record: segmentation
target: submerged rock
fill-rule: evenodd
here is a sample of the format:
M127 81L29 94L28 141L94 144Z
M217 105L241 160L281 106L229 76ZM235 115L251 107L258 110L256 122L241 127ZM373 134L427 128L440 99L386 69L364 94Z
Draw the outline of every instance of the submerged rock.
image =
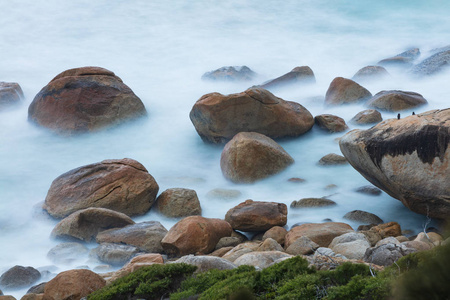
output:
M389 76L389 74L385 68L380 66L367 66L363 68L357 71L357 72L352 78L352 80L357 81L367 81L385 78Z
M357 83L352 80L341 77L337 77L331 82L326 94L325 100L325 104L330 105L337 105L362 102L372 97L372 94L366 89Z
M239 190L227 189L217 188L209 191L206 195L207 198L214 199L228 200L235 199L241 196L242 194Z
M300 85L305 84L315 83L315 77L313 72L311 68L307 66L303 66L301 67L296 67L291 71L279 77L269 81L259 86L260 87L266 89L278 88L286 86Z
M33 284L41 278L41 273L33 267L25 267L16 265L8 270L0 276L0 288L4 290L10 290L19 289L31 286Z
M376 108L383 110L396 112L397 111L405 110L417 107L424 105L428 103L427 101L421 94L413 92L394 90L388 91L382 91L373 96L367 103L367 105Z
M408 50L389 58L384 59L378 62L378 64L383 65L389 66L392 65L410 65L414 60L420 56L420 51L417 47L412 49Z
M220 68L213 71L209 71L202 75L201 80L223 81L250 81L256 77L256 73L246 66L226 66Z
M331 200L324 198L304 198L297 201L293 201L290 206L292 208L299 208L318 207L324 207L337 205L337 203L332 200Z
M140 252L138 248L133 246L120 244L110 243L102 243L91 251L91 255L92 255L102 262L116 266L122 266L128 261L135 256Z
M325 166L338 165L343 165L348 164L347 160L342 155L334 154L336 153L331 153L324 156L319 160L318 164L321 165Z
M445 47L440 51L427 58L412 68L411 73L421 76L426 76L435 74L445 69L447 69L450 63L450 49L447 47Z
M80 243L76 242L68 242L66 243L62 243L50 249L48 253L47 252L47 257L53 262L58 264L62 263L63 264L68 264L87 255L89 251L87 247Z
M24 98L24 95L22 90L19 84L14 82L0 82L0 110L4 109L4 108L19 104Z
M358 210L354 210L352 211L347 213L342 217L349 220L355 221L366 224L379 224L383 223L383 220L374 214L364 211Z
M368 195L375 196L381 195L382 191L374 186L368 185L369 186L364 186L360 187L355 190L356 192Z

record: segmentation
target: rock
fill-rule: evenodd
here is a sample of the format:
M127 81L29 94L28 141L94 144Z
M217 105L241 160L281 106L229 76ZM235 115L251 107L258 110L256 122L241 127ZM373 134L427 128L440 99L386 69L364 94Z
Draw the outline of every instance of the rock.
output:
M215 250L209 254L207 255L211 256L222 257L228 252L234 248L233 246L229 246L227 247L223 247L219 249L215 248L217 249Z
M353 167L364 176L367 180L393 197L399 200L412 211L434 218L443 219L447 218L450 213L449 193L450 189L450 109L432 111L407 117L399 120L395 119L386 120L367 130L354 130L343 136L340 142L341 151Z
M427 244L431 247L430 248L435 246L433 239L434 238L435 238L437 234L432 232L427 233L425 234L424 232L420 232L416 237L414 240L415 241L422 242Z
M302 236L298 238L293 242L286 249L286 253L293 255L306 255L314 253L315 250L319 248L318 244L314 242L306 236Z
M402 245L409 249L413 249L414 252L416 252L430 250L433 248L432 244L420 241L406 241L401 243L401 245Z
M296 67L291 71L279 77L269 81L263 84L259 87L266 89L278 88L286 86L302 85L307 84L315 83L315 77L313 72L310 67L306 66Z
M225 81L250 81L256 77L256 73L246 66L225 66L227 67L222 67L213 71L207 72L201 77L202 80Z
M50 129L55 132L68 135L99 130L99 129L117 124L146 115L146 110L142 102L122 80L109 70L97 67L84 67L67 70L59 74L46 85L35 97L28 110L28 117L29 121Z
M247 236L239 232L233 230L231 236L232 237L237 237L240 241L242 243L246 242L250 239L248 238L247 237Z
M336 253L329 248L325 247L319 247L315 252L313 258L316 259L321 256L324 256L332 258L338 258L347 259L346 257L341 254Z
M229 189L225 189L215 188L217 189L210 190L206 195L207 198L214 199L228 200L235 199L241 196L242 193L238 190Z
M421 94L413 92L396 90L391 90L387 91L382 91L374 95L367 103L368 106L387 111L395 112L414 108L419 107L428 103L427 101Z
M241 93L224 96L224 95L217 93L206 94L197 101L190 112L190 118L201 138L205 141L215 143L223 143L229 140L239 132L257 132L265 135L271 138L294 137L301 135L310 130L314 124L313 118L309 111L296 102L286 101L273 95L273 94L266 90L258 88L252 88Z
M39 294L32 293L28 293L26 294L21 298L19 299L22 300L42 300L44 299L44 295L43 293Z
M336 77L331 83L326 93L325 104L330 105L337 105L351 103L355 103L364 101L372 97L372 94L366 89L357 83L352 80L340 77Z
M300 178L296 177L292 177L294 178L290 178L289 177L288 182L297 183L302 183L306 181L305 179Z
M158 221L148 221L126 226L122 228L106 230L98 234L96 238L97 243L111 243L124 244L134 246L145 252L154 253L162 253L163 249L161 242L162 240L169 231Z
M413 48L389 58L379 61L378 64L383 65L389 66L390 65L410 65L416 58L420 56L420 50L417 48Z
M357 72L352 78L352 80L361 82L379 79L382 79L390 76L390 75L384 67L378 66L367 66L357 71Z
M316 243L321 247L327 247L331 243L334 238L340 235L353 231L352 227L348 224L336 222L328 222L324 223L309 223L300 225L293 228L288 232L286 236L285 247L286 249L296 240L300 237L305 236L307 237Z
M300 208L319 207L325 207L337 205L333 200L331 200L324 198L304 198L297 201L293 201L290 206L292 208Z
M336 165L341 165L348 164L348 163L344 156L339 155L334 153L331 153L324 156L319 160L318 164L321 165L325 166Z
M343 217L343 218L354 221L367 224L380 224L384 221L374 214L365 211L357 210L353 210L353 211L346 213Z
M285 239L286 233L287 235L287 230L284 228L280 226L274 226L265 232L262 238L263 241L269 238L273 239L278 243L281 245L284 245Z
M201 256L187 255L182 257L177 260L169 263L184 263L192 265L197 266L195 273L202 273L214 269L223 270L227 270L234 269L238 266L225 259L219 257L211 256Z
M442 236L439 234L435 232L427 232L427 234L425 235L426 241L430 242L435 246L436 246L440 245L443 241L444 240ZM421 234L420 233L417 237L417 239L422 238Z
M41 275L39 271L32 267L25 267L16 265L5 272L0 276L0 288L4 290L13 290L28 287L33 284L41 278Z
M382 191L379 189L375 187L368 185L369 186L364 186L360 187L354 191L356 191L356 192L368 195L375 196L381 195Z
M409 240L406 236L398 236L394 238L398 240L397 241L401 243L406 241L410 241Z
M447 47L444 51L440 51L434 54L412 68L411 73L421 76L427 76L435 74L447 68L450 63L450 51Z
M1 297L0 295L0 300L16 300L16 298L10 295L2 295Z
M320 128L330 132L332 133L336 132L340 132L344 131L348 129L348 127L343 119L337 116L329 114L324 114L316 116L315 117L315 122Z
M115 160L105 160L101 162L79 167L61 175L53 181L46 197L43 207L49 214L56 218L63 218L81 209L92 207L101 207L124 213L130 216L141 215L147 212L150 208L155 200L159 189L158 185L154 179L148 172L143 165L136 161L131 159L126 158Z
M45 287L44 298L46 300L63 300L80 299L105 286L105 280L99 275L89 270L83 269L76 269L59 273L58 275L47 283Z
M194 215L201 215L202 210L200 204L197 194L194 190L182 188L170 188L161 193L156 200L156 206L160 212L164 215L168 217L184 217Z
M98 233L104 230L112 228L122 227L127 225L134 224L134 221L124 213L120 213L113 210L102 208L86 208L73 213L59 222L54 228L51 233L52 238L67 239L77 239L83 241L90 242L94 240Z
M392 237L396 237L401 235L401 229L400 225L396 222L390 222L382 224L373 227L369 230L378 234L379 234L382 239L392 236Z
M232 229L229 223L223 220L206 218L199 216L191 216L183 219L174 225L163 239L161 243L166 253L173 256L181 256L189 254L205 254L213 251L218 242L222 237L231 236Z
M350 232L345 234L335 237L329 246L334 252L342 255L349 259L355 259L359 260L363 259L365 253L367 248L371 247L371 245L364 234L355 232Z
M107 283L108 285L114 281L127 275L137 270L142 267L151 265L156 264L163 264L164 262L163 257L159 254L149 253L151 254L144 254L133 257L129 262L120 269L113 273L109 279L108 277Z
M264 240L256 250L257 251L261 252L264 251L279 251L284 252L284 250L283 248L278 242L271 238L268 238Z
M19 104L24 98L24 95L22 90L19 84L17 83L11 82L0 82L0 110L4 109L4 108Z
M282 226L286 225L287 219L287 206L282 203L247 200L232 208L226 214L225 219L231 226L234 230L238 230L246 232L252 232L265 231L275 226Z
M139 249L136 247L127 245L108 243L102 243L97 247L92 250L92 254L102 262L116 266L120 266L125 264L128 261L139 253Z
M360 233L364 234L372 247L376 245L382 238L380 234L374 231L366 230L361 230Z
M354 116L351 120L351 122L357 124L362 125L369 124L373 124L381 122L383 120L380 112L374 109L369 109L360 112Z
M238 245L226 253L222 256L223 258L233 262L238 258L243 255L254 251L260 246L260 243L252 242L247 242Z
M234 247L240 244L241 242L241 240L237 237L222 237L217 244L215 248L216 250L221 248L228 247Z
M264 252L255 252L247 253L241 256L234 261L234 264L238 266L245 265L249 265L263 269L267 267L272 263L278 259L288 257L286 258L294 257L291 255L283 252L277 251L266 251Z
M391 265L399 259L405 255L410 254L406 250L406 248L398 245L392 244L384 244L377 247L367 249L363 259L367 262L382 266L387 266Z
M42 294L44 293L45 285L48 282L42 282L28 289L27 294Z
M70 242L66 243L62 243L57 245L49 250L46 257L56 264L69 264L87 255L89 251L87 247L80 243L74 242Z

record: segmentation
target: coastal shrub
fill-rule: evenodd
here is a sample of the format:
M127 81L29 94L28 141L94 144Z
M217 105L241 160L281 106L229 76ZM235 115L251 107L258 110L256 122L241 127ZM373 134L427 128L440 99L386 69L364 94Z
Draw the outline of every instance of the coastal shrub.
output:
M245 272L231 276L223 280L218 282L208 289L202 293L198 299L201 300L219 300L226 299L240 291L244 291L250 292L254 295L255 277L255 273L258 271L252 270L254 271Z

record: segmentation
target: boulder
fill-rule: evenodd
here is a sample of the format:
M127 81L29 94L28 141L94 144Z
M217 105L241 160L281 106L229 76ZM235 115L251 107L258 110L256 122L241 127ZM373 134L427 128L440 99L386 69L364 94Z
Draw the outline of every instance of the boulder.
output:
M86 246L80 243L74 242L70 242L66 243L62 243L57 245L49 250L46 257L56 264L69 264L79 259L84 257L88 255L89 250Z
M329 114L321 114L323 115L319 115L315 116L315 122L320 128L332 133L344 131L348 129L348 127L343 119L337 116Z
M319 247L314 253L313 257L314 259L315 260L321 257L321 256L325 256L331 258L339 258L347 260L347 258L341 254L337 253L335 253L332 249L325 247Z
M17 300L14 296L8 295L1 295L0 298L0 300Z
M206 218L199 216L191 216L183 219L175 224L166 235L161 242L163 248L167 254L174 256L181 256L189 254L206 254L213 251L218 242L222 237L231 236L232 229L229 223L223 220Z
M379 189L373 186L367 185L368 186L363 186L358 188L355 190L356 192L364 194L373 196L377 196L381 195L382 191Z
M108 284L135 271L140 268L145 266L149 266L155 264L163 264L164 262L162 255L160 254L148 253L150 254L144 254L133 257L129 262L120 269L112 273L111 276L107 280L107 284Z
M400 225L396 222L389 222L387 223L386 223L371 227L369 231L375 232L376 233L383 239L387 237L396 237L401 235L401 229Z
M315 77L313 72L311 68L307 66L303 66L301 67L296 67L291 71L279 77L269 81L259 86L260 87L266 89L278 88L286 86L302 85L306 84L315 83Z
M98 234L96 238L97 243L114 243L134 246L145 252L154 253L163 253L163 248L161 244L162 239L164 238L168 231L159 221L148 221L126 226L122 228L106 230Z
M337 205L335 201L325 198L304 198L297 201L293 201L290 206L292 208L300 208L319 207L325 207Z
M229 261L233 262L239 257L247 253L249 253L257 250L257 249L260 245L260 243L254 242L247 242L238 245L223 255L222 258L226 259Z
M269 238L273 239L278 243L281 245L284 245L285 239L286 233L287 235L287 230L284 228L280 226L274 226L265 232L262 238L263 241Z
M450 50L447 46L441 51L439 51L431 56L427 58L412 68L411 73L420 76L427 76L435 74L447 68L450 63Z
M83 241L90 242L94 240L98 233L104 230L112 228L123 227L127 225L134 224L134 221L124 213L120 213L113 210L102 208L86 208L73 213L59 222L54 228L51 233L52 238L65 239L77 239Z
M314 242L306 236L301 236L298 238L287 247L285 252L292 255L306 255L314 253L315 250L319 248L318 244Z
M83 269L75 269L60 273L45 285L44 294L44 300L65 300L80 299L105 286L106 282L101 276L89 270Z
M379 241L375 244L375 247L378 247L382 245L389 244L399 245L402 243L395 237L390 236L385 238L384 238Z
M234 247L240 244L241 242L241 241L238 237L234 237L230 236L231 237L222 237L216 245L215 248L216 250L221 248L228 247Z
M268 238L261 242L261 243L257 249L255 250L260 252L265 251L279 251L283 252L284 250L283 248L278 242L271 238Z
M342 255L349 259L354 259L361 260L364 256L367 248L371 247L371 245L364 234L355 232L351 232L335 237L329 246L334 252Z
M337 105L344 104L361 102L366 100L372 97L372 94L366 89L357 83L352 80L340 77L336 77L331 83L326 93L325 104L330 105Z
M195 273L202 273L213 269L222 270L227 270L234 269L238 266L223 258L212 256L201 256L187 255L169 263L184 263L192 265L197 266Z
M385 78L389 76L389 74L385 68L381 66L367 66L357 71L357 72L352 78L352 80L361 82Z
M209 191L206 195L206 197L211 199L230 200L235 199L241 196L242 193L239 190L227 189L216 188Z
M384 221L374 214L365 211L357 210L353 210L353 211L346 213L343 217L343 218L354 221L366 224L380 224Z
M40 283L31 287L27 290L27 294L43 294L44 292L45 284L48 282L43 282L41 283Z
M382 121L382 117L380 112L374 109L369 109L360 112L354 116L351 120L352 123L361 125L378 123Z
M97 247L91 250L91 255L95 257L100 261L114 266L122 266L128 261L139 253L139 249L137 247L126 245L110 243L102 243Z
M324 156L319 160L318 164L323 166L342 165L348 164L348 163L344 156L333 153L331 153Z
M32 293L28 293L26 294L19 299L22 300L42 300L44 299L44 295L43 293L39 294ZM0 298L0 300L4 300L2 299Z
M240 93L225 96L219 93L213 93L202 96L195 104L190 113L190 118L201 138L205 141L215 143L223 143L229 140L239 132L257 132L265 135L271 138L294 137L301 135L310 130L314 124L313 118L309 111L299 104L295 102L287 101L277 97L268 91L260 88L252 88Z
M252 80L256 77L256 73L246 66L225 66L218 69L204 73L201 78L202 80L223 81L248 81Z
M35 97L28 109L28 120L56 132L68 135L99 130L99 129L117 124L146 115L146 110L144 104L122 80L109 70L97 67L84 67L64 71L51 80Z
M446 219L450 213L450 202L449 198L450 182L450 109L432 111L407 117L399 120L395 119L386 120L367 130L353 130L342 137L339 144L342 152L353 167L364 176L367 180L393 197L399 200L407 207L414 212L426 215L433 218Z
M305 236L310 239L321 247L327 247L331 243L334 238L340 235L353 231L352 227L348 224L336 222L327 222L325 223L308 223L297 226L293 228L287 233L285 243L285 247L286 249L296 240L300 237Z
M0 82L0 111L4 108L19 104L23 99L24 97L23 91L18 83L10 82Z
M222 257L228 252L234 248L233 246L229 246L227 247L223 247L215 250L209 254L207 255L211 256Z
M234 261L235 266L249 265L263 269L267 267L274 262L281 258L290 258L294 256L283 252L277 251L266 251L262 252L253 252L245 254L241 256Z
M414 60L420 56L420 50L417 48L413 48L389 58L384 59L378 62L378 64L383 65L389 66L392 65L400 65L398 66L405 65L410 65Z
M19 289L31 286L33 284L41 278L41 273L33 267L25 267L17 265L4 272L0 277L0 288L4 290L10 290Z
M405 255L413 252L407 250L405 246L393 244L389 243L390 244L384 244L380 246L367 249L363 259L366 262L371 263L382 266L389 266Z
M246 201L230 209L226 214L225 219L231 226L235 230L247 232L256 232L265 231L275 226L284 226L287 222L287 206L282 203L247 200Z
M200 204L196 191L191 189L181 188L169 188L160 194L156 200L155 204L159 211L164 215L168 217L183 217L195 215L201 215L202 210Z
M414 252L425 251L430 250L433 248L432 244L427 243L425 242L419 241L413 240L415 241L406 241L401 243L401 245L402 245L409 249L413 249Z
M135 160L124 158L126 159L105 160L101 162L79 167L61 175L54 180L51 185L45 200L43 207L49 214L56 218L63 218L79 210L91 207L97 207L106 208L127 214L133 216L145 214L150 208L155 200L159 187L155 180L148 172L144 166Z
M374 95L367 103L368 106L376 108L382 110L395 112L410 109L424 105L428 103L427 101L421 94L413 92L396 90L389 90L387 91L382 91Z
M255 132L242 132L234 136L232 140L227 143L222 151L220 164L223 175L228 179L234 182L238 183L242 182L247 183L253 182L270 176L280 172L286 168L294 162L293 158L279 145L270 138Z

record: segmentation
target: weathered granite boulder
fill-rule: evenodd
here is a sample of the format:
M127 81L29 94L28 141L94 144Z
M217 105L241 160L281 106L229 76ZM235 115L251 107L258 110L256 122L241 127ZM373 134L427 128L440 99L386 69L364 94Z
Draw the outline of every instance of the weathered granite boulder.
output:
M161 254L150 253L138 255L134 257L127 263L123 267L116 271L111 273L111 274L107 279L107 284L108 284L135 271L140 268L145 266L149 266L155 264L163 264L164 260Z
M67 264L71 263L76 260L81 258L87 256L89 249L84 245L80 243L76 242L69 242L63 243L57 245L49 250L47 257L53 262L59 264Z
M266 239L270 238L275 240L276 241L281 245L284 245L285 239L286 233L287 235L287 230L284 228L280 226L274 226L265 232L262 238L263 242Z
M142 102L122 80L109 70L97 67L83 67L64 71L51 80L35 97L28 110L28 120L62 134L73 134L93 131L146 115L146 110Z
M4 290L11 290L23 288L30 286L41 278L41 273L33 267L25 267L17 265L4 272L0 277L0 288Z
M228 270L237 268L237 266L228 260L219 257L211 256L201 256L187 255L169 263L184 263L197 266L195 273L200 273L205 272L212 269L224 270Z
M91 256L96 257L99 261L115 266L121 266L123 265L140 252L138 248L133 246L121 244L109 243L102 243L97 247L91 250Z
M319 160L318 164L323 166L342 165L349 164L344 156L333 153L331 153L324 156Z
M168 217L184 217L194 215L201 215L202 210L200 204L196 191L191 189L181 188L169 188L160 194L157 198L155 204L160 213Z
M155 180L148 172L144 166L135 160L124 158L126 159L105 160L101 162L79 167L61 175L54 180L51 185L45 200L43 207L49 214L56 218L63 218L79 210L91 207L101 207L124 213L130 216L141 215L145 213L149 210L156 198L159 188Z
M238 237L234 237L230 236L231 237L222 237L216 245L215 248L216 250L221 248L230 247L234 247L240 244L241 242L241 241Z
M373 196L377 196L381 195L382 191L379 189L373 186L369 185L365 186L363 186L358 188L355 190L356 192L364 194Z
M247 200L246 201L230 209L226 214L225 219L231 226L235 230L247 232L258 232L265 231L275 226L282 226L286 225L287 219L287 206L282 203Z
M249 81L255 78L257 74L248 67L246 66L226 66L215 70L204 73L201 78L202 80L223 81Z
M321 114L323 115L319 115L315 116L315 122L320 128L330 132L332 133L336 132L340 132L344 131L348 129L348 127L343 119L337 116L329 114Z
M396 112L397 111L407 110L424 105L428 103L426 99L420 94L413 92L394 90L390 90L388 91L382 91L374 95L367 103L368 106L383 110Z
M372 97L372 94L366 89L357 83L352 80L340 77L336 77L331 83L326 93L325 104L330 105L337 105L344 104L361 102L366 100Z
M287 233L285 243L285 247L286 249L294 242L299 238L303 236L306 236L321 247L327 247L331 243L334 238L341 235L349 232L353 232L352 227L348 224L336 222L328 222L324 223L308 223L304 224L294 227Z
M270 176L280 172L286 168L294 162L293 158L279 145L274 141L268 137L258 133L252 132L242 132L234 136L232 140L227 143L222 151L220 164L223 175L228 179L237 183L250 183Z
M238 258L243 255L254 251L260 246L260 243L254 242L247 242L238 245L233 248L223 255L222 258L226 259L232 262L233 262Z
M385 78L389 76L389 74L385 68L381 66L367 66L357 71L357 72L352 78L352 80L361 82L374 80L381 79Z
M352 123L361 125L378 123L382 121L383 120L380 112L374 109L369 109L360 112L354 116L351 120Z
M190 113L190 118L201 138L205 141L215 143L223 143L228 141L239 132L257 132L272 138L293 137L301 135L310 130L314 124L313 118L309 111L298 103L284 100L275 96L267 90L259 88L251 88L241 93L228 95L225 96L219 93L212 93L202 96L195 104Z
M10 82L0 82L0 110L1 110L8 107L19 104L23 99L24 97L23 91L18 83Z
M315 83L315 77L313 72L311 68L307 66L295 67L292 71L291 71L279 77L266 82L259 86L260 87L266 89L278 88L286 86L300 85L307 84Z
M407 246L393 244L389 243L390 244L384 244L377 247L367 248L363 258L365 262L371 263L382 266L387 266L391 265L399 259L404 256L411 253L416 251L405 247Z
M351 232L344 234L334 238L329 247L331 249L336 253L343 255L349 259L355 259L360 260L364 257L367 247L368 249L371 245L364 234L355 232Z
M290 205L291 208L300 208L319 207L325 207L337 205L335 201L325 198L301 198L303 199L293 201Z
M306 255L314 253L314 251L320 247L319 245L306 236L301 236L298 238L287 247L286 248L286 253L293 255Z
M359 222L365 224L379 224L383 223L383 220L377 216L375 214L364 211L358 210L354 210L347 213L342 217L349 220L350 220Z
M447 47L445 47L440 51L427 58L412 68L411 73L420 76L427 76L432 75L438 73L442 70L446 69L450 63L450 49Z
M234 261L234 264L238 266L245 265L249 265L263 269L267 267L274 262L281 258L290 258L294 256L280 251L270 251L258 252L254 251L256 252L247 253L241 256Z
M411 65L414 60L420 56L420 51L418 48L414 48L408 50L389 58L384 59L378 62L378 64L387 66L396 65L400 65L398 66L405 65Z
M444 219L449 217L450 209L450 109L431 111L417 115L410 116L399 120L395 119L386 120L367 130L353 130L342 137L340 141L341 151L353 167L365 177L370 182L401 202L412 211L435 218Z
M279 251L283 252L284 250L283 248L278 242L271 238L266 238L268 239L263 240L259 246L259 247L255 250L260 252L265 251Z

